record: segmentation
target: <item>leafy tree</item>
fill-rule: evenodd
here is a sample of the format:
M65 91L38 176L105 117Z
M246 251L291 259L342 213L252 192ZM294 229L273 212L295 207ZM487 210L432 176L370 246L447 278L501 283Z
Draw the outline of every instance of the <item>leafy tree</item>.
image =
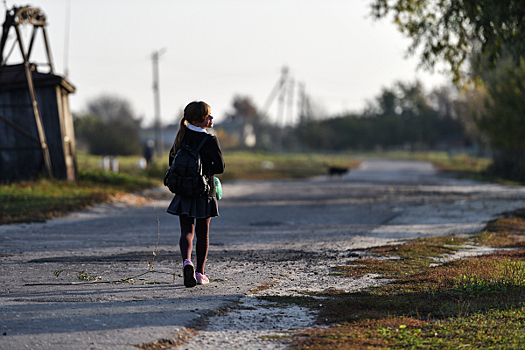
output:
M454 82L459 82L462 78L461 68L470 56L476 56L478 64L485 58L490 67L494 67L506 50L512 55L515 63L519 63L520 58L525 55L525 3L521 0L438 0L434 1L422 0L371 0L372 15L377 19L388 17L392 14L394 22L401 32L413 40L408 53L413 54L421 47L420 64L427 69L433 69L439 61L447 65L447 70L452 74Z
M234 98L232 103L233 111L226 114L226 120L233 120L240 119L246 122L250 122L254 124L258 124L260 119L258 111L250 97L236 95Z
M129 102L123 98L112 96L103 95L90 101L87 106L87 113L80 116L75 116L74 120L75 132L79 142L86 145L90 153L97 155L123 155L140 154L142 150L140 142L140 124L141 120L135 117L133 111Z
M87 104L87 114L98 116L105 122L118 121L124 124L130 124L140 126L141 120L135 117L133 110L129 101L121 97L113 95L102 95L91 100Z
M234 147L254 147L258 140L258 135L257 134L261 125L261 119L257 109L251 98L243 96L237 95L233 99L231 112L225 114L226 121L217 129L220 133L221 138L226 140L228 144ZM228 142L228 138L232 139ZM230 141L236 140L236 142L232 142Z
M508 62L506 62L486 78L486 85L490 97L486 101L486 112L480 122L480 127L491 137L492 145L499 149L505 151L516 151L525 150L525 138L523 132L525 129L525 65L516 67Z
M492 171L511 179L525 182L525 137L523 137L525 130L525 64L516 67L511 61L501 62L497 69L484 77L488 94L486 99L485 110L479 123L479 128L489 136L492 146L496 148Z
M468 88L448 87L448 89L454 89L456 92L452 100L452 106L453 114L460 120L465 132L466 136L474 142L475 142L478 147L478 151L479 155L484 155L489 148L490 142L487 134L480 129L479 124L482 117L486 112L485 102L488 97L488 93L485 87L481 85Z

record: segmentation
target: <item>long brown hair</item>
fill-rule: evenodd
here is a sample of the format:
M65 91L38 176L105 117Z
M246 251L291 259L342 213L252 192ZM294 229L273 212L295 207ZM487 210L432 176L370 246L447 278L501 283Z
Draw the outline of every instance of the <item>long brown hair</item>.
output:
M206 118L211 112L211 107L207 103L200 101L195 101L189 103L185 108L183 117L180 122L179 129L176 136L174 144L174 153L175 155L180 148L187 128L187 123L198 122L198 123L203 122Z

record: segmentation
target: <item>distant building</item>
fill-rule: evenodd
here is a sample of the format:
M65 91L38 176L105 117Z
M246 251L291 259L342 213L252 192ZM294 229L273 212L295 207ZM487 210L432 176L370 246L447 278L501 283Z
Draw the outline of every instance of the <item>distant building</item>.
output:
M241 147L251 148L255 146L257 142L257 138L255 133L255 129L253 124L240 118L235 118L220 123L215 126L215 130L223 130L226 134L230 135L239 141Z

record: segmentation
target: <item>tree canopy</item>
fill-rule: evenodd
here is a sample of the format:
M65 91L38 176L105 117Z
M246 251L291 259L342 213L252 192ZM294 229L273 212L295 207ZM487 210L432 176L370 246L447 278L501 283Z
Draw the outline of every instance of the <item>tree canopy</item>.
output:
M232 113L226 113L226 120L234 120L238 119L256 124L260 122L260 117L256 107L254 103L250 97L237 95L233 97L232 108Z
M135 116L133 109L130 102L124 98L114 95L107 95L103 94L87 102L87 115L94 115L100 117L104 122L117 121L123 124L140 125L141 120Z
M106 95L102 95L88 102L87 107L87 113L80 116L75 116L74 123L76 136L80 143L86 145L90 153L98 155L123 155L140 154L141 150L140 137L140 126L141 120L136 118L130 103L126 99L116 96Z
M508 52L513 58L517 66L521 57L525 56L525 3L521 0L372 0L372 14L377 20L393 15L393 20L401 32L413 40L408 53L413 54L421 49L420 65L432 71L438 63L444 63L447 71L452 74L454 82L459 82L465 77L461 70L470 57L475 59L470 61L478 65L485 61L493 68L501 57Z

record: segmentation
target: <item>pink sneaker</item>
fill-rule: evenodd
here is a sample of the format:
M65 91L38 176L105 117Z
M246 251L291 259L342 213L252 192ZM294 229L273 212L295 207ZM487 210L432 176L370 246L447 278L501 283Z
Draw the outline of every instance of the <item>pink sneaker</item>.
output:
M194 266L190 260L186 259L183 264L183 273L184 283L185 287L195 287L197 283L197 281L195 277L195 273Z
M203 285L204 284L209 284L209 280L206 274L197 273L195 274L196 278L197 284Z

